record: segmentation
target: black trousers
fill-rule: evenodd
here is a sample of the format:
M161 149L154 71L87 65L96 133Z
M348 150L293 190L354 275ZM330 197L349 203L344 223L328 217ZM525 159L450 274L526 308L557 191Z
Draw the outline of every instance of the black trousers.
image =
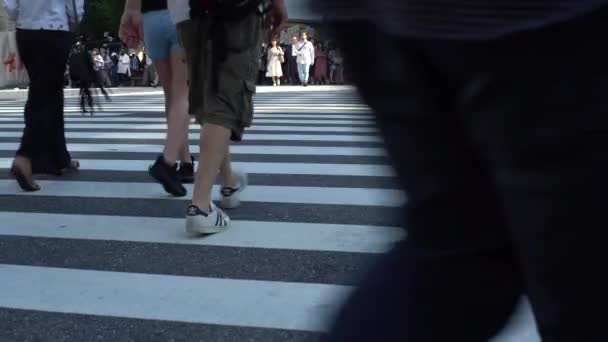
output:
M290 84L293 85L300 84L299 76L298 71L297 65L296 58L291 56L286 56L287 69L288 69L287 73L287 77Z
M64 129L64 100L63 91L64 75L69 52L72 41L72 34L67 32L39 30L17 30L16 36L19 53L28 73L30 81L28 97L24 112L25 126L17 155L29 158L32 163L32 169L34 173L45 173L56 174L69 165L71 158L67 150Z
M349 64L364 99L374 108L408 200L404 216L409 237L390 253L366 278L345 307L331 334L330 341L405 341L409 342L486 341L503 327L523 293L530 299L543 342L608 342L608 286L605 251L608 239L608 221L605 196L608 191L608 65L602 38L608 30L608 9L603 9L569 22L485 42L430 41L391 37L365 23L343 24L339 28ZM391 73L376 73L383 66L390 65ZM354 41L349 32L359 32Z

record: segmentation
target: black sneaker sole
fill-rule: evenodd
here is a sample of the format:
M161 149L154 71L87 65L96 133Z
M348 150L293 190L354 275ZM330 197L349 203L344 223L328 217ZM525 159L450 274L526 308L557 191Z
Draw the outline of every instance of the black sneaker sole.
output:
M180 177L182 183L189 184L193 184L195 181L195 177L193 176L191 176L186 177Z

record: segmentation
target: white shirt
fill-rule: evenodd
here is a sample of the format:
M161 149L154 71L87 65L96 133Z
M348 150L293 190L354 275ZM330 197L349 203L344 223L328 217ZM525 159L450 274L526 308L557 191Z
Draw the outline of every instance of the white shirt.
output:
M122 74L126 74L130 75L130 61L131 63L130 57L126 54L125 54L119 58L118 70L117 73Z
M315 51L313 44L309 41L304 42L300 42L295 46L295 54L297 57L297 63L307 65L313 65L315 58Z
M100 55L96 55L94 58L95 66L95 70L100 70L104 68L105 63L103 57Z
M75 13L72 0L3 0L4 8L11 19L16 20L16 29L70 31L70 22L76 22L74 15L76 13L78 21L82 20L84 13L84 0L75 0L76 8Z
M174 23L177 24L181 22L186 21L190 19L190 0L171 0L167 2L168 8L171 14L171 17Z

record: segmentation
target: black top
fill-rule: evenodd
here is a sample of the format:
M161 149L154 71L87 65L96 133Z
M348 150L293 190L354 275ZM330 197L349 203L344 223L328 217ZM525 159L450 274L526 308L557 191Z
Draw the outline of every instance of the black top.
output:
M167 5L167 0L142 0L142 7L141 9L143 13L154 11L162 10L166 10L168 8Z

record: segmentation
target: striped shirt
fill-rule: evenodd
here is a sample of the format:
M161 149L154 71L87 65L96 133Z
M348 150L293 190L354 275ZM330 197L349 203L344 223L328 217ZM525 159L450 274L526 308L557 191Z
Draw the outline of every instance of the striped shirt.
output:
M608 0L318 0L324 2L324 12L331 19L370 19L390 33L397 35L424 38L472 40L492 39L510 33L538 28L586 14L608 4Z

